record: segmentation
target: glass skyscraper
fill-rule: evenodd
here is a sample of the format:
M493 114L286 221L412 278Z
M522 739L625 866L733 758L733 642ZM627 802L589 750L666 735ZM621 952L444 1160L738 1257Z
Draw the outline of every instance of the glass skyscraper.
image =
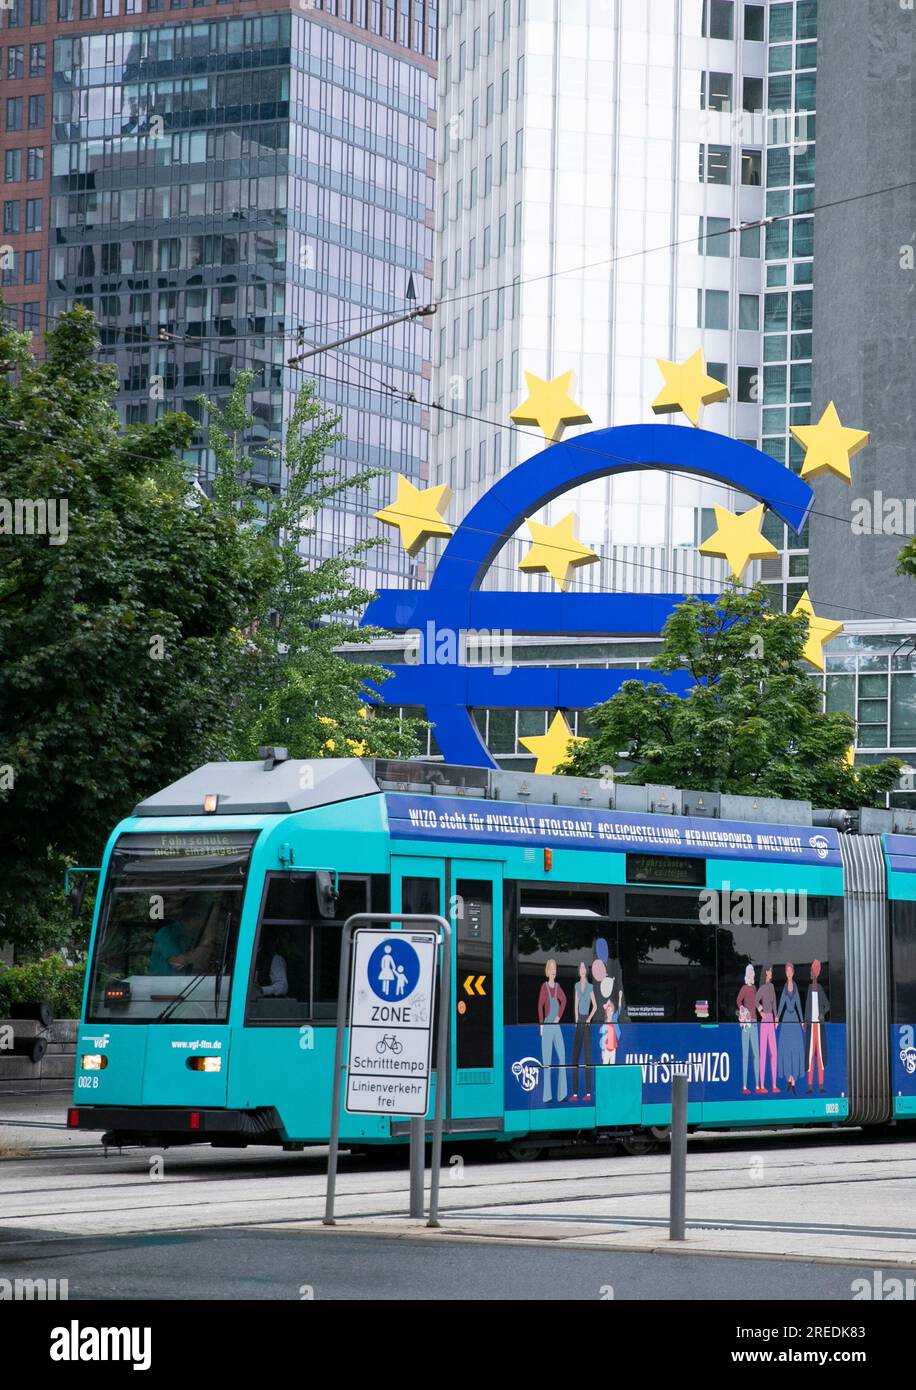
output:
M405 312L411 275L418 305L431 299L437 8L428 0L317 0L306 5L249 0L115 0L55 0L57 23L44 0L19 0L0 31L7 118L3 133L6 219L15 258L4 278L8 297L34 332L70 304L85 303L101 320L104 357L118 366L119 406L127 422L149 421L165 410L182 409L199 419L198 396L223 401L240 370L251 370L256 480L278 488L282 479L268 449L280 440L297 385L310 374L325 402L341 414L345 439L336 452L338 469L393 468L418 481L425 475L427 421L421 404L431 330L418 320L289 367L290 356ZM316 555L378 533L371 516L390 491L383 478L321 516ZM369 561L368 582L415 569L394 545ZM205 486L214 468L203 421L188 459ZM17 130L16 111L40 113L46 119L40 136Z

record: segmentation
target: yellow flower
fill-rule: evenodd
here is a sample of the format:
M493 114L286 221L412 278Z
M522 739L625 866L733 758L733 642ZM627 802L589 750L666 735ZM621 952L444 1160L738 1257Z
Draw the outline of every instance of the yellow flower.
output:
M365 740L361 740L347 739L348 746L355 757L362 757L366 756L368 750L367 745Z
M317 721L325 725L336 727L336 720L327 716L319 716Z
M328 739L323 746L331 751L336 751L336 744L333 739Z

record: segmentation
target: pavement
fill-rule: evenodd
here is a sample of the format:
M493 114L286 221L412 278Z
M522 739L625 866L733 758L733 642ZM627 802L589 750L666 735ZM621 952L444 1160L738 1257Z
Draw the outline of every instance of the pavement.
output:
M67 1096L18 1098L13 1106L0 1102L0 1180L0 1251L55 1239L141 1236L186 1231L250 1230L321 1233L328 1242L345 1237L410 1240L412 1244L538 1245L549 1249L826 1263L912 1270L916 1263L916 1136L873 1137L855 1130L691 1136L688 1148L687 1239L674 1245L667 1240L669 1162L667 1150L636 1157L613 1152L549 1156L539 1161L495 1161L493 1152L466 1143L445 1158L441 1190L441 1226L436 1231L408 1218L406 1150L390 1151L368 1159L342 1156L338 1183L337 1228L324 1228L326 1149L289 1154L274 1150L102 1150L97 1136L63 1128Z

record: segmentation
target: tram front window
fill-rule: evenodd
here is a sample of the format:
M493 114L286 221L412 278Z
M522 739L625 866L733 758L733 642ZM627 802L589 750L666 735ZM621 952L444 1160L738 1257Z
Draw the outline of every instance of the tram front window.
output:
M92 1021L195 1022L226 1020L245 881L255 835L217 832L196 834L124 835L112 851L94 954L88 1018Z

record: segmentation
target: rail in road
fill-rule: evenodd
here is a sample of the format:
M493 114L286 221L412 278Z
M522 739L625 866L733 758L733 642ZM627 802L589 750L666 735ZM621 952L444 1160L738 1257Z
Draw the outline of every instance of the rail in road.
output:
M916 1141L875 1142L847 1132L827 1135L729 1137L691 1144L688 1156L688 1248L692 1251L871 1261L886 1264L916 1264ZM27 1156L0 1163L0 1244L32 1243L64 1234L76 1237L234 1227L308 1228L321 1220L325 1187L325 1153L228 1152L207 1150L121 1151L39 1144ZM443 1236L501 1241L530 1240L636 1248L657 1248L667 1236L668 1154L661 1152L646 1156L566 1156L526 1162L446 1161L442 1177ZM424 1228L406 1220L408 1185L405 1154L404 1167L343 1158L338 1191L341 1228L386 1235L416 1234Z

